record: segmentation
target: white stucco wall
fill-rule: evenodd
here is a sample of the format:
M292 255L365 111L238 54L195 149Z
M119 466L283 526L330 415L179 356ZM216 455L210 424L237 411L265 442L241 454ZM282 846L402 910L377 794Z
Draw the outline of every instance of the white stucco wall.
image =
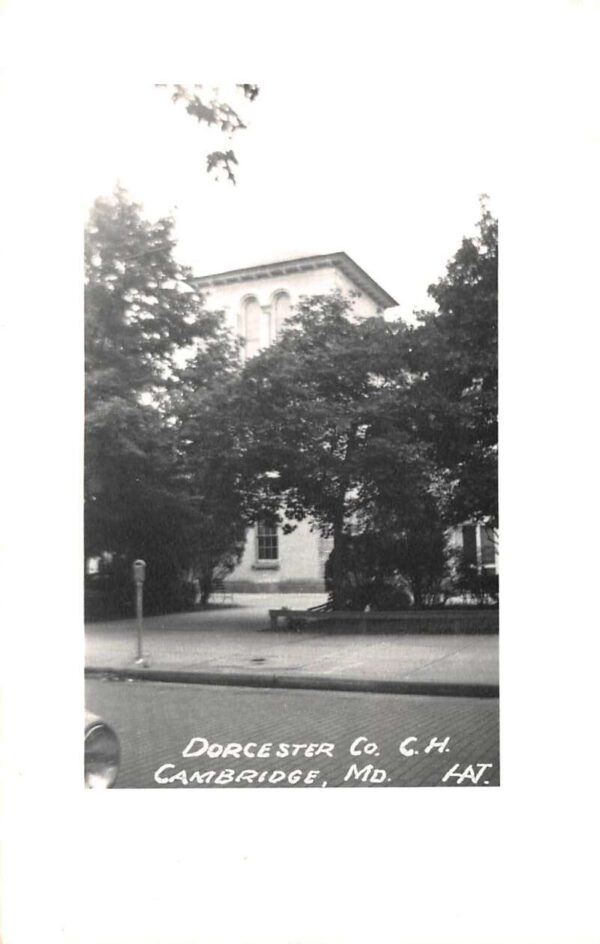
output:
M267 563L258 561L256 535L256 528L249 529L243 557L239 565L226 581L227 585L235 591L283 589L315 591L324 589L324 566L331 549L331 541L321 537L317 529L311 531L309 521L299 522L296 529L289 535L282 534L280 528L278 533L279 551L279 560Z
M255 297L261 307L271 306L276 295L280 292L288 293L292 307L296 304L301 295L327 294L337 289L347 292L356 291L356 287L349 278L336 267L331 266L304 272L294 272L281 276L270 276L254 279L248 279L230 284L213 286L202 289L206 307L211 310L224 310L229 328L234 332L238 331L239 317L245 298ZM363 293L354 302L354 310L359 317L368 317L376 314L379 308L370 297Z

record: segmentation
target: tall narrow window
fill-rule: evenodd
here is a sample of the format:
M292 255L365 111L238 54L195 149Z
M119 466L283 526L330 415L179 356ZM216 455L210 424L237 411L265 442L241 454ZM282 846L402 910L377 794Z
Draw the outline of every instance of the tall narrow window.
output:
M257 559L259 562L264 561L277 561L279 556L278 539L278 535L277 526L263 522L259 522L257 529Z
M242 332L246 342L245 349L247 359L253 356L270 344L270 314L269 309L263 310L255 296L246 299L243 305Z
M279 292L275 297L273 303L273 315L274 337L278 337L285 322L289 318L291 311L290 296L285 292Z
M477 550L476 527L473 525L465 525L462 527L463 545L463 557L465 564L475 566L477 566Z
M494 537L493 531L485 526L481 526L480 530L481 544L481 561L483 566L490 569L495 568L496 560L496 543Z
M260 351L261 333L261 325L263 314L262 310L256 298L248 298L244 303L244 336L246 344L245 349L246 357L250 358Z

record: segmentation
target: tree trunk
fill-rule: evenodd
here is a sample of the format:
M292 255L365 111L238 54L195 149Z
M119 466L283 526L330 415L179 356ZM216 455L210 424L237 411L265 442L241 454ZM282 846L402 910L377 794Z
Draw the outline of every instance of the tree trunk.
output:
M200 574L200 602L203 607L208 604L212 591L212 570L207 572L205 571Z
M344 498L342 498L335 515L333 530L332 576L332 601L334 610L342 609L345 603L343 591L344 579L343 530L344 520Z

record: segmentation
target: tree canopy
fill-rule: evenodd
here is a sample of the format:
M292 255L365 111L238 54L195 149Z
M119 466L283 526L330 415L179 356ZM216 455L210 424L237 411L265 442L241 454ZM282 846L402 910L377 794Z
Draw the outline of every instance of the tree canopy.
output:
M379 316L359 319L353 311L353 297L338 293L301 298L274 344L241 365L240 346L225 329L222 313L206 311L189 269L176 262L172 219L149 222L121 188L111 198L96 201L86 231L86 554L111 551L126 571L133 557L146 557L152 584L168 606L166 584L174 586L186 570L198 576L205 601L215 577L228 573L242 555L246 526L258 520L280 520L287 531L306 518L334 541L329 573L334 606L348 605L349 595L373 605L394 599L394 580L400 597L408 587L417 606L437 598L448 571L446 528L468 521L497 522L497 224L484 203L476 237L465 239L442 278L429 289L438 311L421 313L416 328ZM350 586L371 569L377 571L362 587ZM215 121L235 121L224 111Z
M85 233L85 342L87 391L96 401L117 395L137 398L143 393L152 393L163 388L175 361L176 353L197 339L214 333L217 321L202 310L201 299L191 282L191 270L177 262L173 254L175 239L173 234L174 220L165 217L152 224L142 217L140 206L132 202L123 188L117 187L111 198L100 198L94 204Z
M407 368L409 332L401 322L387 323L382 316L362 320L353 316L352 299L339 294L302 298L277 343L250 360L229 394L230 408L238 423L240 448L249 478L261 479L271 498L271 514L279 505L288 523L309 518L334 541L332 573L334 600L341 601L343 582L345 536L368 527L373 518L373 508L380 510L392 490L394 505L399 511L413 500L415 483L423 479L429 464L427 447L413 439L408 401L412 380Z
M210 556L215 567L215 547L225 556L239 553L240 532L233 533L230 520L216 516L215 486L191 472L184 429L202 391L221 381L238 357L236 347L227 336L220 314L207 312L194 288L189 269L179 264L174 257L173 221L167 218L151 223L142 217L141 210L120 187L111 198L95 202L86 230L85 339L86 401L85 448L85 541L87 557L109 552L122 570L122 581L128 587L130 561L138 556L148 560L148 586L164 597L176 586L182 572ZM204 443L206 454L215 443ZM212 504L205 502L209 490Z
M497 444L498 432L498 224L482 198L482 211L476 236L464 239L460 248L448 265L446 274L428 290L437 305L437 312L421 313L419 329L415 330L411 363L419 379L414 391L420 434L434 449L437 462L452 496L449 511L454 522L484 520L497 527L498 518Z

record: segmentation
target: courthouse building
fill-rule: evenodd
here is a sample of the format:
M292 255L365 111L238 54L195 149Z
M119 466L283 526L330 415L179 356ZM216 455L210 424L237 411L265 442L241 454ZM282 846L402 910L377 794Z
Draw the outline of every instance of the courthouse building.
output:
M396 300L389 294L344 252L305 257L208 275L195 279L196 287L205 295L207 307L213 310L223 310L229 327L245 340L245 357L251 357L273 342L301 296L328 294L335 290L357 293L354 303L354 311L358 316L369 317L397 305ZM305 520L289 535L282 534L281 529L263 522L250 529L242 559L225 583L232 592L303 592L324 590L324 568L331 549L331 541L321 537L318 530ZM475 548L483 546L478 536Z

